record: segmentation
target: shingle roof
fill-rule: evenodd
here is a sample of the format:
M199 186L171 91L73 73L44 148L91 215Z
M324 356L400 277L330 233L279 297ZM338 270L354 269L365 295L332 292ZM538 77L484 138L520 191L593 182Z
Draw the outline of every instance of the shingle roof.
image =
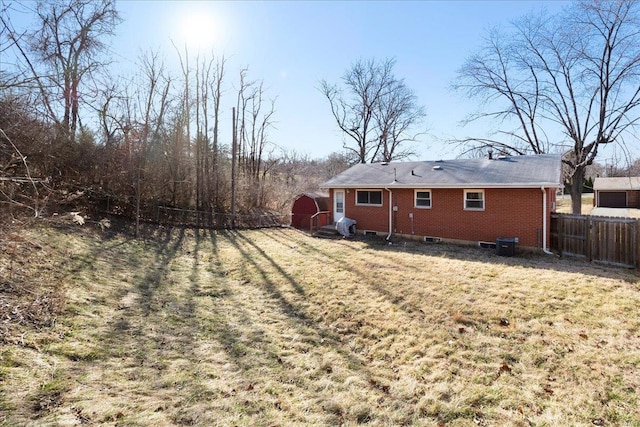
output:
M320 185L323 188L461 188L489 188L555 187L561 186L561 164L560 155L548 155L539 155L504 157L496 159L464 159L433 161L394 162L386 163L358 164Z
M640 177L596 177L594 181L594 190L640 190Z
M307 196L313 199L328 198L329 198L329 194L325 192L306 192L301 194L300 194L295 198L299 198L303 196Z

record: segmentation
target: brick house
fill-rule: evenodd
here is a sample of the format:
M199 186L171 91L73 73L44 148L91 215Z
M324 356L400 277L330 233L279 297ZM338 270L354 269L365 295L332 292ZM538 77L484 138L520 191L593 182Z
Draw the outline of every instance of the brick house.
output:
M535 155L494 158L358 164L320 185L329 191L331 208L334 222L345 216L357 221L358 232L367 234L371 233L434 240L495 243L498 238L517 238L520 246L546 250L549 246L551 212L555 211L556 193L561 184L561 164L559 155Z

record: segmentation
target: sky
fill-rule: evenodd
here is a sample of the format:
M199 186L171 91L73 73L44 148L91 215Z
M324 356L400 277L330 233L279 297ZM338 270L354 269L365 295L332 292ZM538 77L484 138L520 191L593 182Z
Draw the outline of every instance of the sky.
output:
M248 66L250 78L263 80L268 97L276 99L275 127L270 131L270 139L277 147L313 158L321 158L342 150L344 139L335 122L328 102L317 88L322 79L338 84L342 75L358 60L395 58L395 72L417 96L418 103L426 109L425 132L414 145L417 154L414 159L456 158L461 149L447 140L469 136L485 136L491 124L461 126L460 122L477 108L477 103L450 89L457 70L469 56L477 51L487 30L495 26L507 26L512 21L533 10L558 11L567 3L534 1L187 1L119 0L116 5L124 21L116 29L116 36L110 40L109 52L114 65L125 73L134 69L141 51L152 49L163 52L167 66L179 72L175 46L187 45L190 52L213 52L228 58L227 67L229 77ZM28 17L12 17L15 25Z

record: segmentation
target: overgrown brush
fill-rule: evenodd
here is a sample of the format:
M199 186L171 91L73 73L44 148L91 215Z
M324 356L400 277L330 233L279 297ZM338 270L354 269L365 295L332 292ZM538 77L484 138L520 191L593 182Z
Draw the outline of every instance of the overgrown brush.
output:
M55 265L51 265L53 257L43 246L30 240L16 231L9 231L0 240L0 327L2 332L0 339L4 342L14 342L22 337L25 329L49 327L54 325L58 316L62 313L65 305L65 295L60 282L55 279Z

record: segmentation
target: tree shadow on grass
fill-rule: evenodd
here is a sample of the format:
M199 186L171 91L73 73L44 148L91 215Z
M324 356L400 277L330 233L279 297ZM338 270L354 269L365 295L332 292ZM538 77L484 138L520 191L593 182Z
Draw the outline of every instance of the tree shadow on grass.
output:
M317 303L308 296L304 285L263 248L242 232L226 232L223 237L233 245L242 258L244 265L241 275L244 279L244 285L265 293L269 297L265 302L267 310L271 310L271 301L278 306L277 312L287 317L286 327L301 331L305 330L315 338L311 339L313 350L337 354L346 364L350 372L360 375L370 388L367 392L381 399L387 394L388 386L380 385L372 371L368 369L362 355L351 349L345 342L346 337L334 329L317 314L323 310L312 306ZM239 314L244 329L251 329L252 340L262 346L262 357L271 361L275 360L282 365L281 375L286 377L287 368L295 369L295 362L288 361L288 355L297 350L282 348L276 345L278 341L275 336L270 336L268 330L263 330L252 321L252 314L246 312ZM242 348L243 343L236 331L226 328L218 331L218 336L228 349ZM244 362L245 355L233 352L229 354L244 371L249 372L257 369L253 361ZM334 422L346 414L342 413L336 418L336 409L325 401L321 411ZM297 392L309 395L309 399L317 401L318 395L309 394L309 390L302 388ZM330 374L331 366L323 368L323 374ZM287 286L294 292L289 296L285 294ZM314 312L311 316L310 309Z
M244 262L257 271L261 279L260 283L264 285L264 288L271 297L280 304L282 311L293 320L299 322L310 323L310 319L300 310L289 302L282 294L278 288L277 284L273 282L265 269L257 262L259 258L266 260L289 285L299 294L305 294L300 285L263 250L241 233L232 231L227 231L223 235L235 248L243 257ZM251 247L258 253L259 257L256 257L242 246L243 244ZM245 270L245 279L249 284L250 278L246 276Z
M279 243L274 250L296 250L303 257L316 257L320 266L326 263L328 273L341 270L360 281L362 286L372 290L426 328L430 327L410 305L401 288L389 287L364 266L355 268L348 264L349 257L357 255L362 246L345 241L334 241L325 246L303 234L297 235L288 230L263 230L247 232L203 232L176 228L156 230L138 250L148 251L135 261L120 243L105 247L98 243L90 249L92 260L123 260L116 273L134 269L134 282L116 287L108 298L119 302L133 293L138 297L116 311L108 330L98 338L100 357L74 360L68 371L70 377L81 378L90 374L94 367L109 370L130 388L123 387L122 403L139 398L136 393L162 396L170 403L159 405L158 411L167 413L167 422L175 424L206 424L198 406L212 408L213 402L232 401L234 392L247 394L237 410L254 420L270 424L277 423L278 417L271 412L275 408L284 415L288 410L277 395L263 392L275 383L281 389L298 395L296 399L311 401L308 407L311 412L321 413L325 424L346 422L345 409L323 404L320 396L330 395L337 386L326 382L324 391L318 390L315 376L330 375L331 366L321 366L306 375L300 375L301 367L295 356L302 356L303 351L334 353L346 364L350 373L365 378L366 391L359 395L386 400L383 406L393 405L398 398L389 394L389 385L381 382L363 352L346 343L359 334L357 327L345 333L333 328L337 316L340 323L342 314L329 307L322 307L323 300L314 298L303 273L284 261L287 253L275 254L252 238L251 232ZM526 259L474 255L476 249L439 246L384 245L374 242L364 248L392 254L397 268L417 268L397 254L417 252L424 255L464 260L472 258L479 263L494 266L497 262L530 268ZM305 335L308 341L307 349L283 341L278 332ZM215 372L220 367L210 354L220 351L226 355L224 360L234 366L227 375ZM207 376L228 375L231 380L227 386L209 384ZM240 260L235 265L219 251L221 246L233 248L233 256ZM178 362L184 364L184 374L165 374ZM152 411L143 401L124 410ZM184 271L171 269L177 256L185 263ZM324 309L333 310L333 320L322 318ZM293 411L280 419L293 420L297 414ZM185 277L187 281L171 282L175 277ZM315 292L323 292L321 283L315 285ZM199 320L197 312L206 315L206 321ZM367 313L357 312L364 319Z

